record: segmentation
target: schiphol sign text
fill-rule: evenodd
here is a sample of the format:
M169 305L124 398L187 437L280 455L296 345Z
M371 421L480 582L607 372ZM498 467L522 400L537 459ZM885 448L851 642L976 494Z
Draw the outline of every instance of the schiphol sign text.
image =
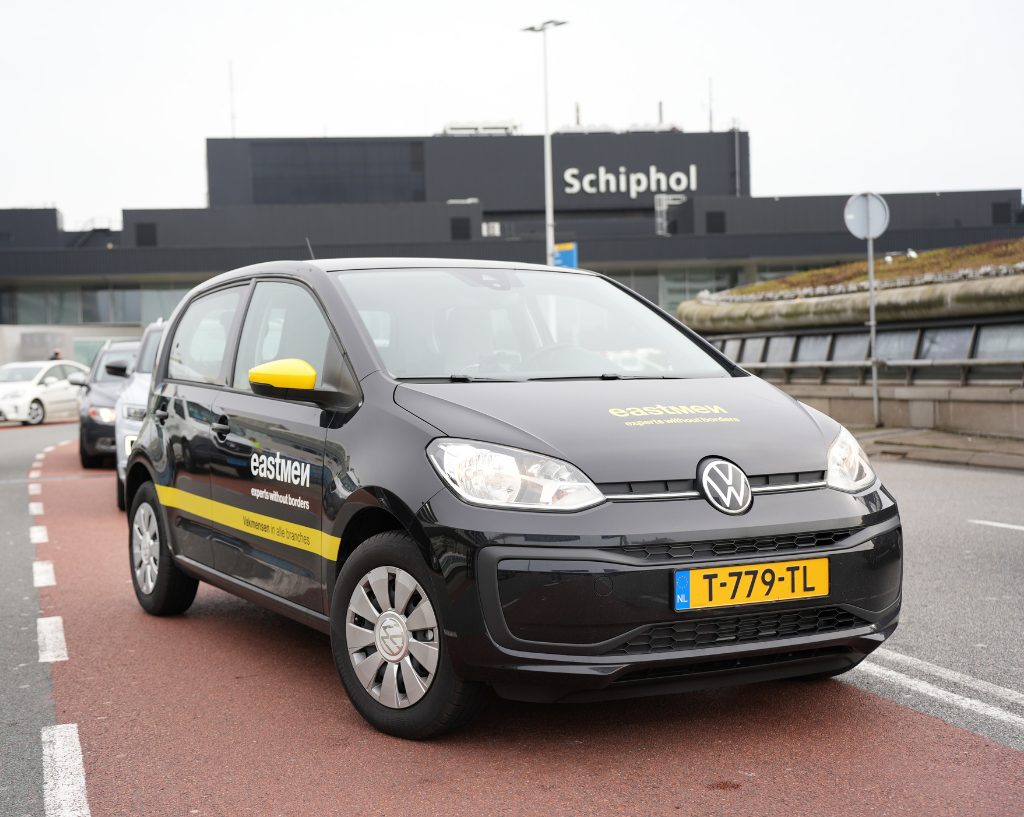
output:
M697 190L697 165L691 164L687 172L679 170L667 173L658 169L656 165L650 165L647 171L631 171L621 165L616 172L600 165L595 172L581 173L580 168L570 167L563 172L564 193L569 195L584 194L628 194L630 199L637 199L641 193L678 193Z

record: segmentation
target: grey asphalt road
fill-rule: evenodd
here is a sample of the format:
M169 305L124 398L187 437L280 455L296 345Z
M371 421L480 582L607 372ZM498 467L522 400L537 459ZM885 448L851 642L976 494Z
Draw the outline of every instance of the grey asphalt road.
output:
M1024 751L1024 474L946 466L877 460L872 463L899 502L904 526L905 548L904 602L900 625L893 638L860 669L843 676L844 680ZM1022 529L987 526L970 520L1016 525ZM1017 719L984 709L987 705ZM919 662L950 671L943 674ZM872 673L870 667L881 667L884 673ZM1017 695L1001 693L991 685ZM948 694L941 696L928 686Z
M39 662L36 623L40 611L37 592L34 586L32 563L36 552L29 535L32 519L29 514L27 489L29 468L36 454L46 447L77 436L77 424L47 424L39 427L0 429L0 596L0 813L5 817L32 817L43 814L43 780L40 729L55 722L49 665Z
M905 566L904 609L899 629L886 645L859 668L843 676L842 680L1024 752L1024 593L1024 475L953 467L881 461L874 464L900 503L905 527ZM4 555L0 581L0 816L43 815L40 728L55 723L49 667L39 663L35 625L41 607L31 578L35 548L29 540L28 471L34 455L48 445L77 436L75 425L0 430L0 544ZM60 513L60 479L86 479L85 475L44 479L47 514ZM109 471L91 476L112 478ZM1012 526L997 527L970 520Z

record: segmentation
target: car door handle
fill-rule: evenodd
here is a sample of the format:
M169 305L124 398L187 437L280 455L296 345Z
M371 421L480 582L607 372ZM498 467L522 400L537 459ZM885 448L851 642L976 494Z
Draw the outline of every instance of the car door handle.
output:
M153 413L154 417L156 421L162 424L168 419L169 415L168 411L164 408L157 408Z
M229 434L231 429L230 427L229 418L225 416L221 416L218 420L211 424L211 429L214 434L219 437L225 437Z

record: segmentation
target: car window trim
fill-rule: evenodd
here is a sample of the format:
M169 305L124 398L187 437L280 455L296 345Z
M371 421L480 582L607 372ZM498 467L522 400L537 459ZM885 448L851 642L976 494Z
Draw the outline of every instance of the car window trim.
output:
M354 383L359 382L345 349L345 345L341 342L333 322L321 299L316 291L307 282L300 278L281 273L270 273L249 279L252 285L242 315L242 319L239 324L230 365L230 383L226 377L224 390L232 393L253 395L252 391L234 387L233 381L241 337L257 284L265 282L279 282L297 285L306 290L313 300L320 312L328 328L330 337L334 340L342 356L344 363L349 369Z
M183 385L188 385L222 390L226 389L224 383L211 383L172 377L168 373L169 356L176 332L182 320L192 306L201 298L233 289L249 289L248 293L240 292L240 306L243 302L247 308L252 286L252 279L234 279L219 286L197 293L182 308L168 334L170 341L166 344L161 344L159 367L160 381ZM221 381L225 381L225 364L228 356L227 351L237 346L237 337L241 318L245 313L245 309L238 309L229 328L225 349L225 356L218 376ZM230 358L234 359L233 351Z

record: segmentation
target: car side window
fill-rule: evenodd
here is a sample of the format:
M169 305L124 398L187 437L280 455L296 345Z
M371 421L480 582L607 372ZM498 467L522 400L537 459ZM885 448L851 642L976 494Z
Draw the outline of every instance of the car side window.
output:
M246 316L241 335L232 384L235 389L249 391L248 373L250 369L272 360L287 358L303 359L317 370L317 388L322 386L325 367L333 354L341 355L331 335L329 326L316 300L304 287L286 282L266 281L256 285Z
M60 366L52 366L44 372L40 379L40 383L45 383L47 377L54 377L59 381L65 378L61 371L62 367Z
M224 359L228 346L232 323L240 305L243 287L236 287L199 297L190 304L175 330L169 353L167 374L169 378L209 384L219 383Z

